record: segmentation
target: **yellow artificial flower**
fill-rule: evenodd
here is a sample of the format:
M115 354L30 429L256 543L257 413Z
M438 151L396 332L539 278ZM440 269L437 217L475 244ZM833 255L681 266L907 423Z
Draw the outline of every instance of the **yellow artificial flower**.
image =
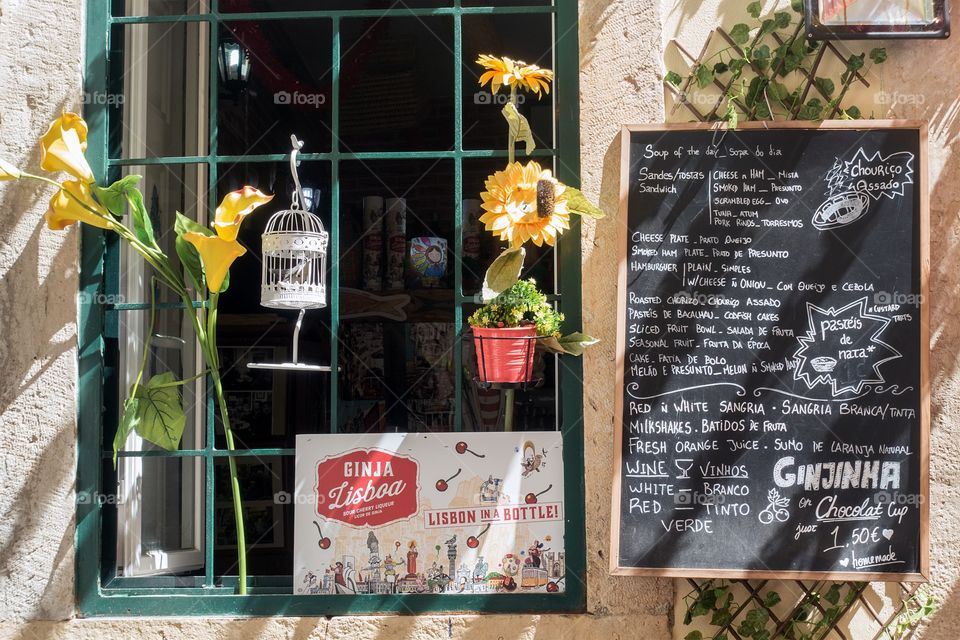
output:
M52 122L48 130L41 138L41 169L52 172L64 171L86 184L94 183L95 179L92 171L84 155L87 147L87 126L85 122L79 115L65 111L60 118Z
M542 91L549 94L550 84L554 78L553 71L520 61L515 61L507 57L499 58L485 54L479 56L476 62L488 70L479 77L479 83L482 88L490 81L492 93L497 93L503 85L510 86L514 84L519 88L523 88L531 91L539 97Z
M61 184L61 189L56 192L50 201L46 217L48 228L52 230L62 230L78 221L103 229L111 229L112 218L108 212L92 198L90 185L74 180L68 180Z
M0 181L11 180L15 180L20 178L21 174L20 170L9 163L0 158Z
M542 169L538 163L531 161L524 165L517 161L488 177L485 186L486 191L481 193L483 213L479 219L487 229L502 240L509 241L512 247L517 247L531 239L537 247L545 243L553 247L556 237L569 227L570 214L565 197L566 186L555 179L549 170ZM550 210L538 211L538 182L541 190L541 203L552 204Z
M183 239L191 243L199 253L203 266L207 286L210 291L215 293L220 291L224 280L233 262L239 257L246 253L246 249L235 240L228 240L218 236L207 236L197 232L190 231L183 234Z
M254 187L246 186L241 189L227 194L216 209L213 227L220 238L227 241L232 241L236 240L242 220L257 208L271 201L274 196L264 194Z

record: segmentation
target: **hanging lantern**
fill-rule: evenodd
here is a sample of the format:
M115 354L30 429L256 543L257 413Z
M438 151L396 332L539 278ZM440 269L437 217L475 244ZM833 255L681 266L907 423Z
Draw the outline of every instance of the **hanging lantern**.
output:
M233 40L225 40L218 46L218 63L220 79L231 93L238 94L242 93L245 89L250 77L250 52L238 42Z
M329 367L299 363L299 334L306 310L326 307L326 265L329 236L319 218L304 206L306 202L297 171L297 155L304 144L291 134L292 149L290 160L290 168L295 187L289 209L276 212L268 221L262 239L261 305L272 309L299 310L293 338L292 362L279 364L250 363L251 368L321 371L329 371Z

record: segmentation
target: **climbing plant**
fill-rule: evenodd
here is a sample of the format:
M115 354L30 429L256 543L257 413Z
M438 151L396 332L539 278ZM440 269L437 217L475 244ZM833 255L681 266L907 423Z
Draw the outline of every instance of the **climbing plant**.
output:
M884 63L887 58L886 49L881 47L857 54L849 54L838 77L820 75L826 44L806 38L804 24L802 0L791 0L789 9L779 10L770 15L762 15L762 3L757 0L746 5L747 21L733 26L727 39L730 45L696 62L685 77L673 70L665 74L664 81L680 90L680 100L687 100L692 91L703 91L710 87L718 87L722 92L717 104L724 110L713 109L710 119L725 121L732 129L742 120L817 120L829 118L860 119L863 110L847 101L847 94L856 79L866 73L870 65Z

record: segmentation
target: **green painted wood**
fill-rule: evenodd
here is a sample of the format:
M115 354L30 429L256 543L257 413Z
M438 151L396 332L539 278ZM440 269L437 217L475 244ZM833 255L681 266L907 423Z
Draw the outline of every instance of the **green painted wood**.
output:
M330 358L331 371L329 376L330 382L329 394L330 420L330 433L337 433L339 422L339 337L340 327L339 294L340 286L339 279L340 229L339 221L340 201L339 175L340 167L340 138L339 133L340 117L339 113L341 70L341 46L340 19L335 17L332 22L331 63L331 207L328 256L330 264L330 276L328 286L331 337Z
M292 20L301 19L334 18L422 17L455 15L459 13L469 15L547 14L555 12L552 6L504 6L420 8L411 8L399 3L395 3L388 8L379 9L276 11L221 13L213 9L207 14L132 16L114 16L108 21L113 24L138 24L237 21Z
M454 120L455 132L454 139L455 151L454 168L454 210L455 214L453 263L455 280L454 286L455 298L460 299L463 293L463 263L462 259L463 247L463 124L462 67L463 63L462 44L462 14L458 11L454 16L454 107L455 111ZM463 431L463 413L462 409L463 387L462 344L463 305L455 301L454 308L454 379L455 397L453 426L455 431ZM455 8L461 8L461 0L455 0Z
M350 160L399 160L422 159L485 158L507 157L507 152L502 149L462 149L461 150L352 152L344 151L304 153L298 155L298 160L308 162L313 161ZM278 154L222 155L212 158L208 156L165 156L138 158L124 158L112 157L109 161L111 167L151 165L196 164L205 163L211 159L224 163L288 162L290 153L276 153ZM556 154L556 149L544 148L535 150L531 155L535 157L552 157Z
M566 509L565 531L566 565L566 597L573 609L586 610L586 546L584 517L585 491L582 358L560 357L558 361L558 396L561 414L560 427L563 434L564 460L565 504L581 507ZM577 0L558 0L555 22L555 67L557 71L555 93L558 127L556 172L558 179L573 186L580 187L579 78L579 54ZM557 244L559 266L558 273L558 290L562 294L561 308L570 327L582 327L581 259L580 226L578 222L561 236Z

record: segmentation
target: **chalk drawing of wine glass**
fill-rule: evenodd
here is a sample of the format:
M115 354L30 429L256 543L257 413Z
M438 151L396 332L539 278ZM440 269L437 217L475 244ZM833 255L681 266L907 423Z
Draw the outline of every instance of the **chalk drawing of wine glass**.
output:
M675 459L674 462L675 466L680 470L680 475L675 477L677 479L690 479L689 470L692 468L694 461L693 459Z
M761 511L758 515L759 521L765 525L769 525L775 520L779 522L786 522L790 516L789 512L786 507L790 504L789 498L783 497L777 489L770 489L767 494L768 506Z

